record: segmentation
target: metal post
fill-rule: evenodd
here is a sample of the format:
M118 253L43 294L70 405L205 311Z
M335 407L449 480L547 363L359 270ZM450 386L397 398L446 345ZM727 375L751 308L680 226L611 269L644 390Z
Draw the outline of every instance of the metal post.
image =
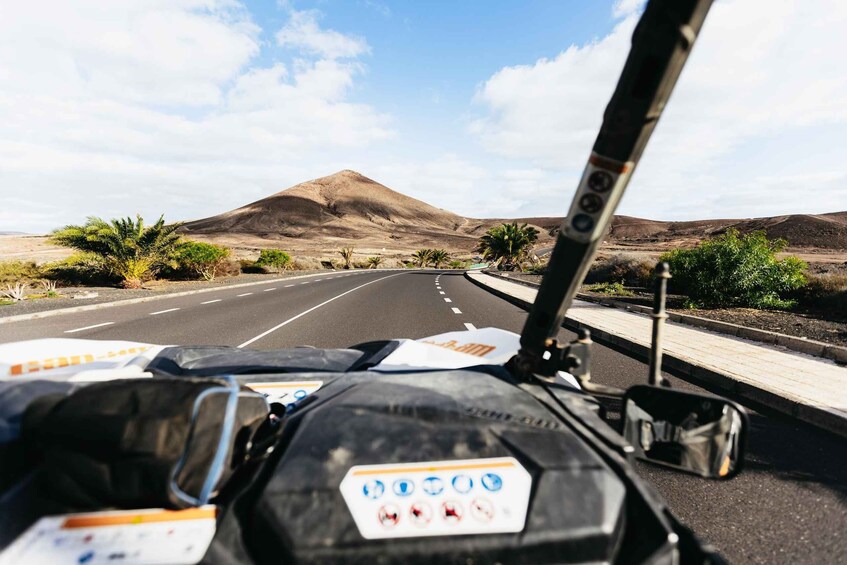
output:
M668 317L665 309L667 286L667 281L671 277L668 263L662 262L656 265L655 274L656 278L653 311L651 316L653 320L652 331L652 341L650 354L649 377L649 384L655 386L664 385L665 381L661 374L662 356L662 345L664 322Z

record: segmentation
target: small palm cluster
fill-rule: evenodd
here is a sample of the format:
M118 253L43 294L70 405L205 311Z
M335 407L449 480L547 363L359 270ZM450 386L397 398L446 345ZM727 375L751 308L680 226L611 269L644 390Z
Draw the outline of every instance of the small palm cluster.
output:
M521 263L527 259L530 251L538 236L538 230L526 224L518 225L516 221L511 223L505 223L490 229L482 237L477 248L485 260L492 261L505 270L512 270L519 267Z
M432 266L436 268L440 268L450 260L449 253L443 249L420 249L412 255L412 258L418 267Z
M180 243L180 238L176 231L181 224L166 225L162 216L152 225L146 227L140 215L134 220L129 217L108 222L100 218L91 216L84 225L69 225L52 233L52 241L56 244L73 248L99 257L110 272L120 278L122 286L126 288L139 288L142 282L151 278L161 269L171 263L175 252Z

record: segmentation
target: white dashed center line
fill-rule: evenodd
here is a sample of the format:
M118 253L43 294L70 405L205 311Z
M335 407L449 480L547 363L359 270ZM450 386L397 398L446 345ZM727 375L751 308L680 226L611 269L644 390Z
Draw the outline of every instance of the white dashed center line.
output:
M452 311L456 314L460 314L462 313L458 308L454 307L453 306Z
M276 288L267 288L269 289L264 289L263 292L267 292L276 290Z
M111 325L115 322L105 322L103 323L97 324L80 328L65 331L64 333L74 333L86 330Z
M238 294L237 297L241 297L250 295L254 294L251 292L247 292L249 293Z
M466 328L468 330L472 331L477 329L473 324L469 323L464 323L464 325Z
M219 302L223 299L214 299L216 300L211 300L203 302L201 302L202 305Z
M170 308L172 309L168 309L160 311L150 313L149 315L157 315L170 312L179 310L181 308Z
M312 281L306 281L299 284L302 284L300 285L308 284L310 284L308 283Z
M290 285L285 285L285 288L287 288L295 286L294 284L288 284Z
M443 291L439 291L440 296L441 295L443 295L446 293Z
M446 298L445 296L444 300L445 302L450 303L453 301L449 298Z

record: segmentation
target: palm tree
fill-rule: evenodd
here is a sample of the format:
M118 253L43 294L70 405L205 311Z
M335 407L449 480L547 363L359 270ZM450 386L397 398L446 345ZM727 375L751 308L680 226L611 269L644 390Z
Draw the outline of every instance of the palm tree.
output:
M436 269L440 268L442 264L446 263L449 259L449 255L447 251L443 249L435 249L432 250L429 258L433 265Z
M418 267L425 267L430 261L433 250L429 249L420 249L412 255L412 259L416 262Z
M172 257L181 240L176 232L181 224L165 225L163 215L152 226L145 226L142 217L138 214L135 221L129 217L121 219L114 219L109 222L97 217L89 217L84 225L68 225L53 232L51 239L53 243L93 254L99 258L109 270L113 274L120 278L120 285L126 288L139 288L142 282L151 278L164 266L172 261Z
M375 269L379 267L379 266L382 262L382 257L378 256L373 256L375 257L370 257L368 258L368 262L369 268Z
M350 269L351 267L352 260L354 249L351 247L347 248L342 248L339 252L344 262L344 269Z
M506 269L512 269L517 264L524 259L537 238L539 231L525 223L519 226L516 221L509 224L503 224L489 229L479 242L477 250L482 253L484 259L494 261Z

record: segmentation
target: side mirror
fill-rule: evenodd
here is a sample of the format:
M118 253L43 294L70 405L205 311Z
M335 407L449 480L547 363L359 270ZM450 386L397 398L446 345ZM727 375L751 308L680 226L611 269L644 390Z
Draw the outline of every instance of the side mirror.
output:
M720 397L698 394L651 386L639 385L630 388L625 394L623 404L623 437L634 447L636 458L696 474L708 478L730 479L741 470L749 425L747 414L741 406Z

